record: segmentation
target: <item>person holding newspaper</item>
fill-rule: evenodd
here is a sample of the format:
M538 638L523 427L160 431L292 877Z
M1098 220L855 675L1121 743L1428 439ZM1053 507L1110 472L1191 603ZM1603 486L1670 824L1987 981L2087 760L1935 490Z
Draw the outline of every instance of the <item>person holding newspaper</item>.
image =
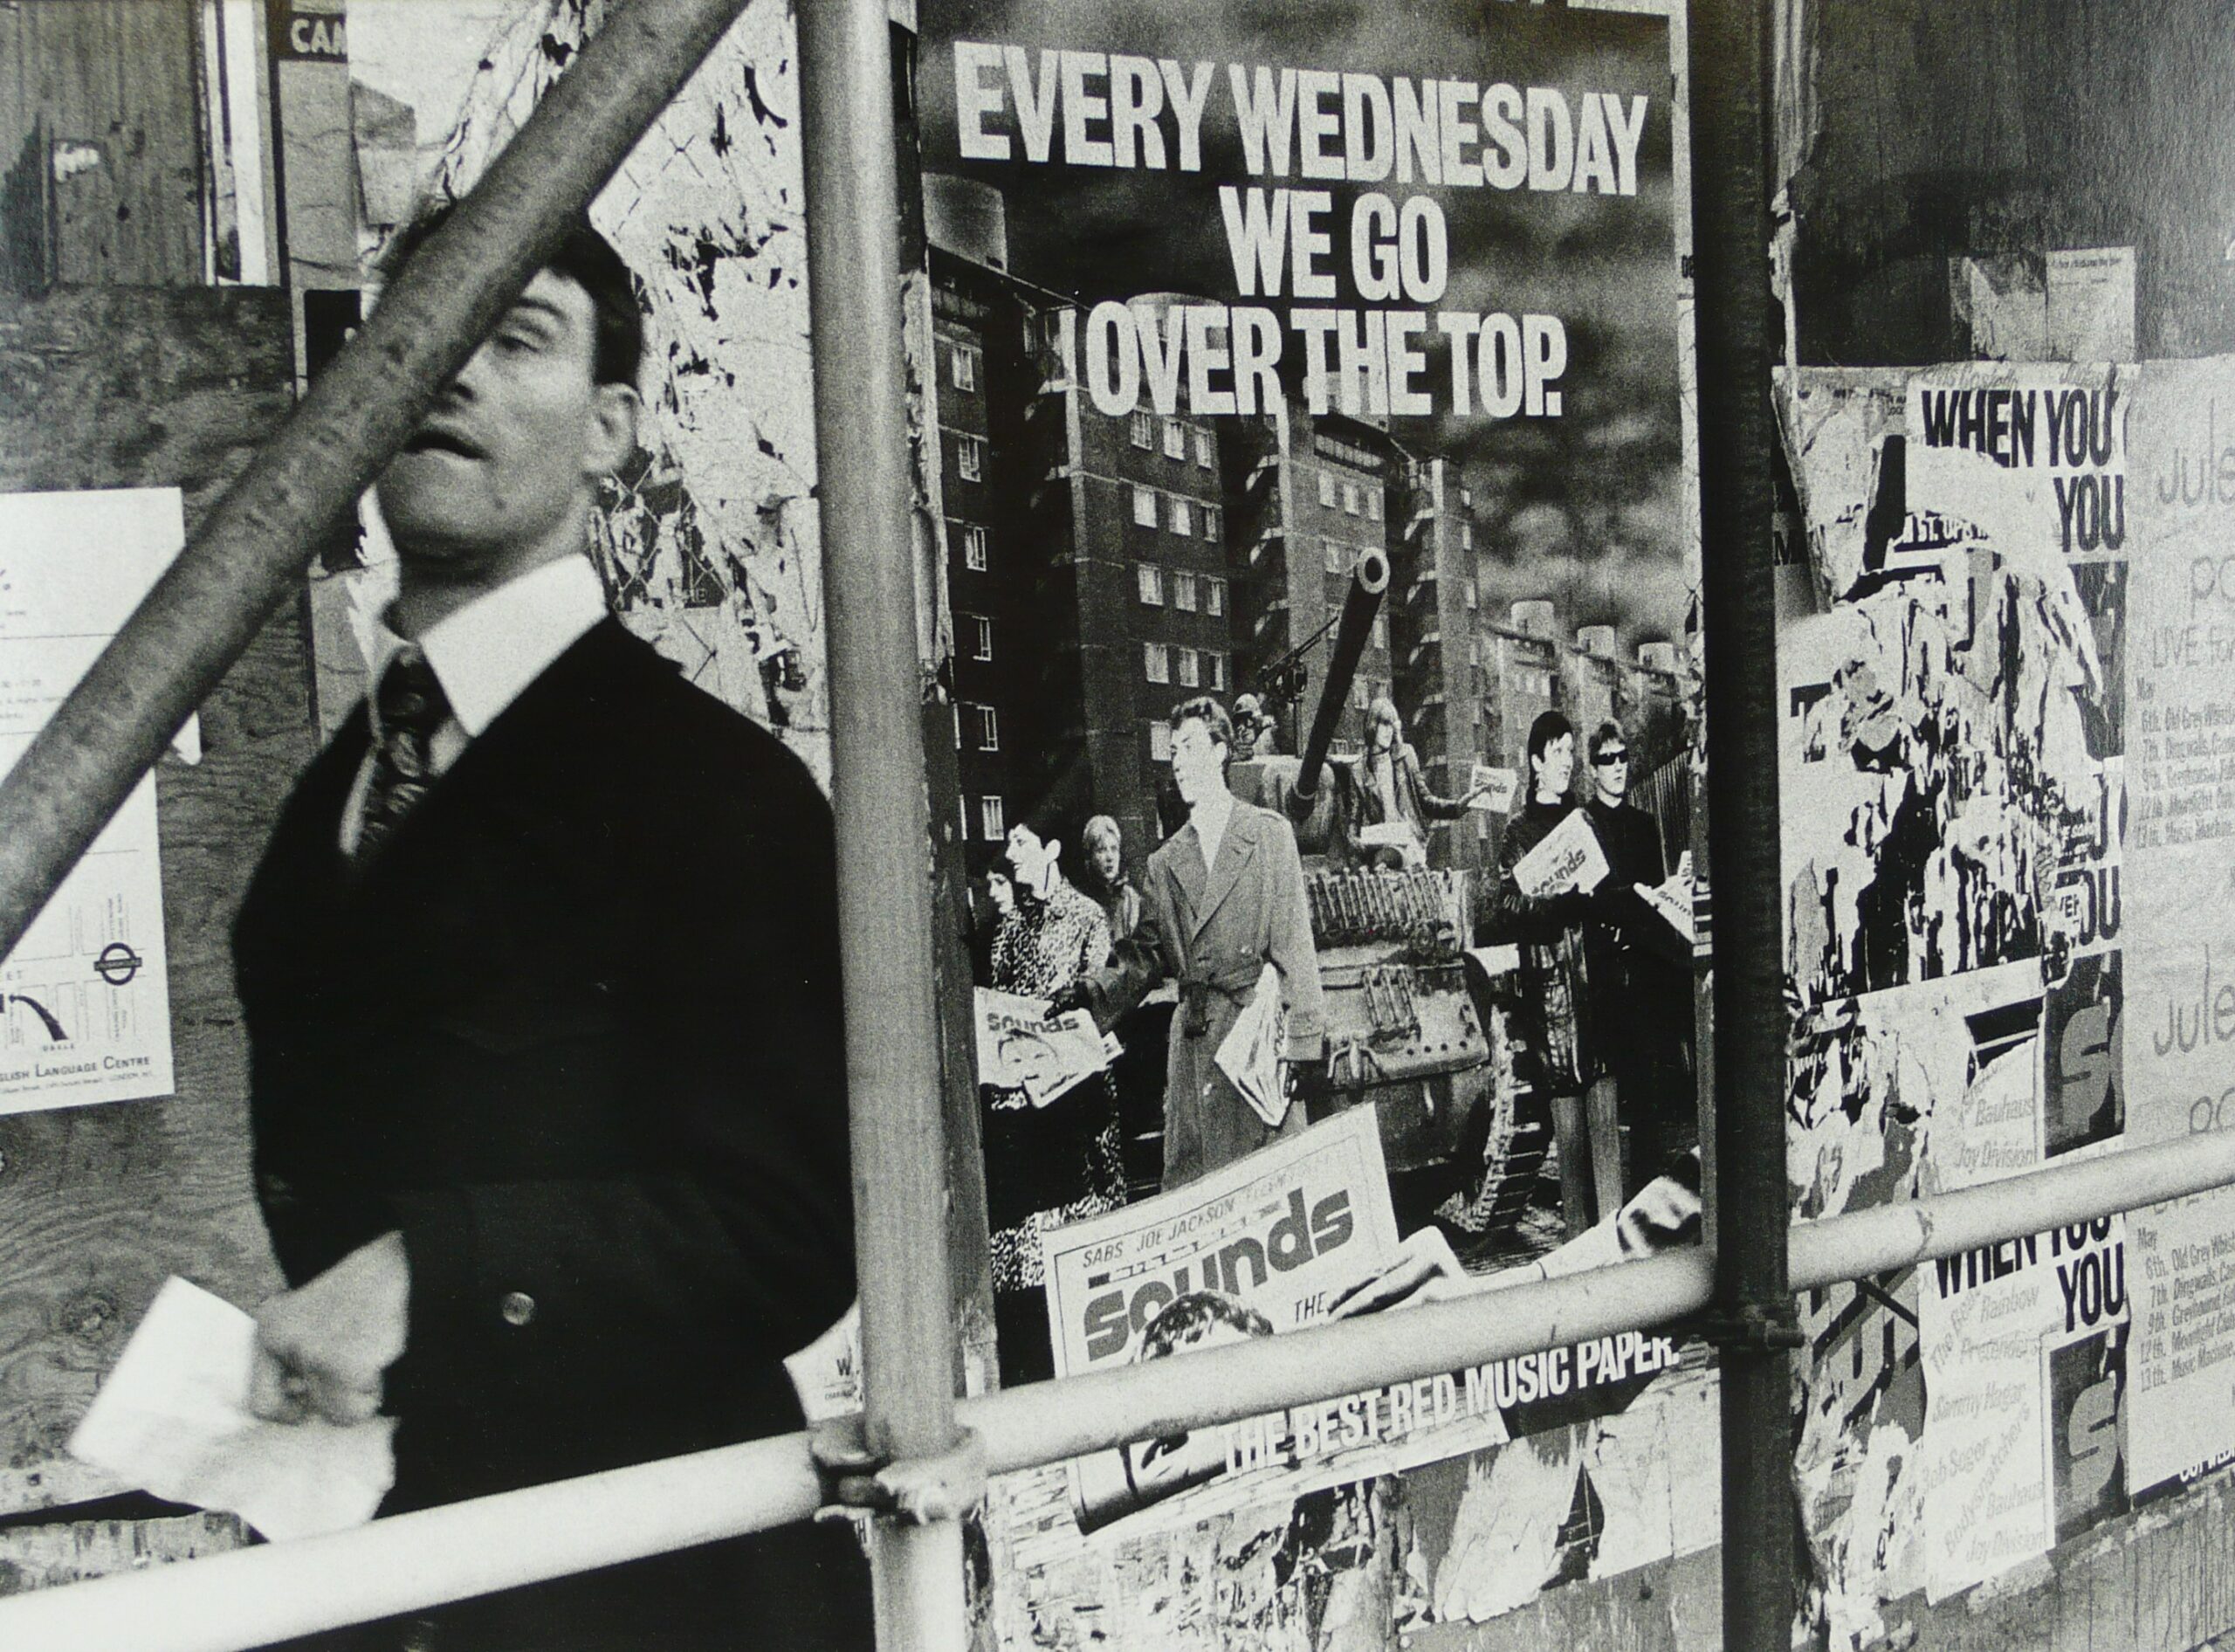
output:
M1592 1225L1596 1207L1610 1212L1620 1203L1618 1129L1610 1091L1604 1096L1605 1120L1586 1115L1585 1098L1602 1070L1594 1039L1583 929L1593 912L1590 891L1604 876L1606 864L1571 794L1576 754L1574 728L1563 713L1547 709L1532 722L1526 744L1530 795L1506 827L1489 898L1490 938L1518 944L1522 995L1516 1019L1525 1045L1523 1058L1531 1084L1549 1098L1558 1154L1564 1226L1571 1238Z
M1329 768L1337 780L1338 841L1353 856L1369 862L1386 862L1399 870L1427 865L1431 824L1461 818L1484 788L1475 787L1458 797L1443 797L1428 788L1417 750L1406 739L1402 718L1393 700L1378 696L1367 711L1367 750L1354 758L1330 760ZM1409 830L1409 842L1403 844L1366 844L1359 834L1371 827L1401 827Z
M1289 1079L1307 1082L1317 1072L1324 1040L1321 991L1306 889L1293 831L1280 816L1235 799L1226 782L1234 734L1225 708L1209 696L1185 700L1173 711L1172 768L1189 822L1152 853L1145 868L1142 922L1117 945L1112 961L1057 996L1056 1008L1087 1008L1105 1029L1166 978L1178 981L1181 996L1166 1055L1164 1187L1178 1187L1304 1127L1307 1117L1281 1084L1248 1097L1221 1056L1247 1012L1286 1014L1277 1047ZM1259 1001L1269 982L1278 993L1278 1005Z
M1582 809L1607 861L1608 873L1593 894L1585 944L1594 1018L1599 1025L1621 1033L1606 1040L1607 1070L1595 1084L1612 1088L1611 1105L1629 1131L1632 1149L1624 1179L1625 1193L1634 1194L1675 1156L1697 1143L1697 1101L1684 1050L1691 1016L1688 937L1680 937L1647 898L1667 877L1660 831L1651 816L1626 801L1631 774L1630 745L1620 726L1608 720L1593 731L1589 747L1592 795Z
M998 1349L1004 1385L1042 1380L1054 1374L1044 1304L1040 1232L1124 1204L1126 1186L1115 1089L1106 1070L1036 1098L1027 1086L985 1084L983 1139ZM1034 1001L1055 997L1109 960L1111 928L1100 905L1067 881L1059 864L1061 840L1042 836L1043 818L1012 828L1007 850L1015 891L1013 907L1002 918L991 950L991 986Z
M641 320L629 269L581 218L431 405L376 487L397 556L398 595L379 617L369 693L298 783L244 896L233 939L246 1036L256 1194L288 1289L258 1307L251 1408L275 1423L395 1419L392 1514L799 1429L803 1408L782 1362L845 1312L855 1283L833 816L804 764L774 736L691 685L613 618L589 551L600 486L636 451ZM341 1634L351 1649L516 1652L867 1648L873 1637L867 1566L849 1532L799 1525L456 1603ZM398 267L439 218L413 225L391 258Z

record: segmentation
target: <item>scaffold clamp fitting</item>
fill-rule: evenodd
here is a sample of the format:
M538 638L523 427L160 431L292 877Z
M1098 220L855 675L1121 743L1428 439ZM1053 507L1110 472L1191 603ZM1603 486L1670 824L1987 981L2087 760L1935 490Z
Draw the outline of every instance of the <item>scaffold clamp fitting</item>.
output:
M1799 1326L1796 1311L1787 1304L1747 1304L1735 1311L1712 1309L1679 1323L1679 1328L1685 1336L1695 1337L1716 1347L1757 1353L1799 1349L1807 1340Z
M904 1524L920 1525L961 1518L982 1500L987 1486L987 1453L982 1439L973 1429L959 1428L947 1450L933 1456L895 1462L868 1446L859 1414L816 1424L810 1435L810 1453L822 1483L824 1501L817 1519L848 1518L858 1512L872 1512Z

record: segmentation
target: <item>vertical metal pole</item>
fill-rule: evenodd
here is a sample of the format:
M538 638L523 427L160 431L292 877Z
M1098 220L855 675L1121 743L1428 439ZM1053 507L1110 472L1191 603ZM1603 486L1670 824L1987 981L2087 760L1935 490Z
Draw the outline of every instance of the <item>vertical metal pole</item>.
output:
M1728 1652L1786 1652L1796 1594L1788 1353L1793 1309L1788 1289L1783 1112L1787 1020L1782 994L1777 718L1771 530L1773 416L1770 397L1773 317L1770 265L1769 0L1695 0L1688 36L1702 531L1710 862L1715 874L1715 1055L1717 1218L1716 1319L1721 1327L1724 1646Z
M938 1031L932 961L931 865L911 536L911 480L904 408L894 92L885 0L807 0L798 8L816 416L864 1373L866 1436L870 1449L899 1459L941 1454L954 1442L953 1340L946 1237ZM966 1642L960 1528L953 1520L910 1528L879 1520L871 1547L880 1648L960 1649Z

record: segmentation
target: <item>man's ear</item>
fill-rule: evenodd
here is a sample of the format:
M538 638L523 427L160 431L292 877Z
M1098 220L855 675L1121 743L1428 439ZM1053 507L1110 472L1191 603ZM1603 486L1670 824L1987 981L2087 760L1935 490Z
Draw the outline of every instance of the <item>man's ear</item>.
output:
M601 479L617 472L635 450L643 401L635 388L620 382L596 384L591 426L584 456L585 471Z

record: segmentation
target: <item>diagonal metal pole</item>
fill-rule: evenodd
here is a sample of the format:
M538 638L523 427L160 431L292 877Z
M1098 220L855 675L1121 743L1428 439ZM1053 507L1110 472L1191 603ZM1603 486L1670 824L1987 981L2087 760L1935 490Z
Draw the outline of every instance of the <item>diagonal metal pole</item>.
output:
M464 362L556 245L568 218L581 212L742 10L746 0L632 0L610 17L441 231L428 242L347 348L214 507L184 550L0 785L0 958L12 950L58 885L175 733L302 577L320 534L346 514L411 434L437 389Z
M799 10L810 299L831 715L867 1444L893 1460L937 1457L955 1443L954 1333L947 1261L939 1036L932 944L932 871L911 526L913 500L903 361L895 92L886 0L811 0ZM913 1527L881 1518L873 1527L871 1553L879 1648L959 1649L967 1643L960 1525L952 1518Z
M1784 1135L1786 1016L1782 997L1777 699L1771 525L1772 426L1768 91L1770 0L1695 0L1688 24L1703 576L1709 863L1715 878L1714 994L1716 1307L1712 1317L1721 1346L1723 1643L1728 1652L1784 1652L1790 1641L1796 1585L1788 1349L1795 1336L1788 1277Z

